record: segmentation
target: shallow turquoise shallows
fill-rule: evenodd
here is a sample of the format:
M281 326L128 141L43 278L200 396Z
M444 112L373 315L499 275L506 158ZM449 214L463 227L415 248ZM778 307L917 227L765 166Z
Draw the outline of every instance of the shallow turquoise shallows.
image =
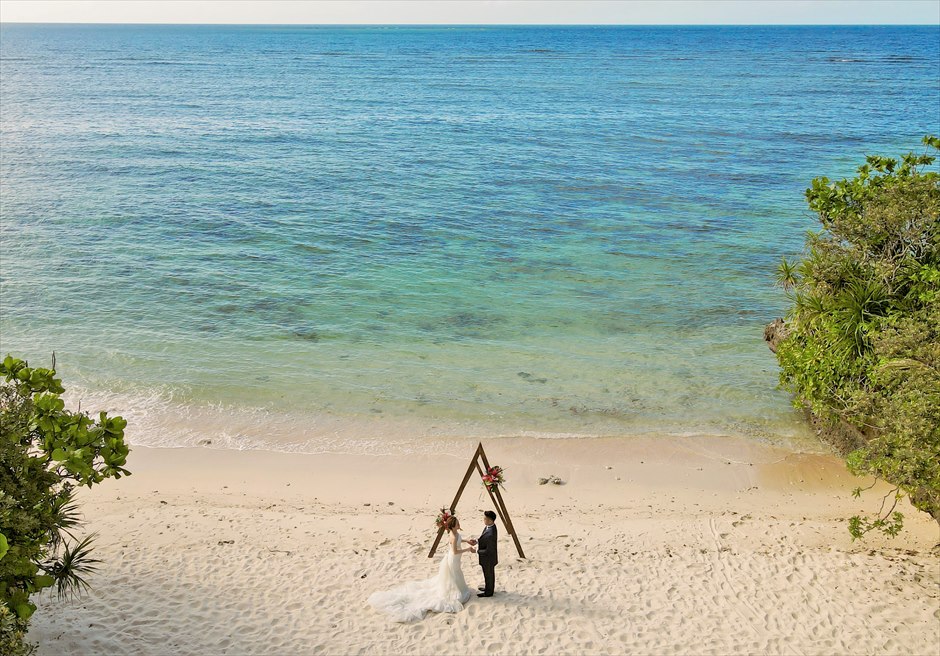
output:
M44 365L55 350L59 369L85 408L107 407L132 418L132 439L143 444L187 445L216 434L215 444L238 448L353 449L357 435L377 441L398 436L613 436L705 433L805 445L807 438L786 394L776 389L777 364L761 339L763 324L781 314L787 301L772 279L779 258L799 254L806 230L815 226L802 194L814 175L849 176L866 154L899 154L920 147L921 136L940 133L940 29L933 27L702 27L678 28L83 26L2 25L0 78L2 253L0 260L0 348Z

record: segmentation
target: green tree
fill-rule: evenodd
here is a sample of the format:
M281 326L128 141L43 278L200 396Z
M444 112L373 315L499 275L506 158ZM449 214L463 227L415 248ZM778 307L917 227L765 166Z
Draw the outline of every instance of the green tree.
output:
M926 170L936 159L927 154L908 153L899 160L869 155L855 178L831 183L826 177L814 179L806 194L810 208L818 214L822 229L807 234L805 255L797 262L782 261L777 276L793 303L786 316L787 335L777 346L781 385L794 394L794 404L805 408L842 438L837 443L853 473L887 481L894 486L873 518L852 517L848 526L854 539L873 529L895 536L903 526L903 515L896 511L898 501L909 495L913 505L940 522L940 174ZM928 151L940 148L940 138L928 136L922 140Z
M130 473L124 468L128 452L124 439L125 421L120 417L109 417L103 412L94 420L85 413L66 410L61 397L64 390L53 368L32 368L24 361L8 355L0 365L0 489L0 639L6 653L28 653L29 647L22 642L28 621L36 608L30 597L41 590L54 587L61 596L82 592L87 587L86 576L95 569L97 561L90 557L91 536L78 541L74 535L81 523L73 494L78 486L91 487L107 478L119 478Z

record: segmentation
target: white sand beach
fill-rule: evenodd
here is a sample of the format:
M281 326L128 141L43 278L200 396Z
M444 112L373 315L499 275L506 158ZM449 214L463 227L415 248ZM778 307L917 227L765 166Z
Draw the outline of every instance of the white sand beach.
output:
M507 468L505 499L527 557L519 559L503 526L495 597L472 600L461 614L431 615L416 624L396 625L365 604L369 593L436 573L437 558L428 559L436 510L451 501L476 443L466 440L467 459L443 455L399 456L308 455L203 449L135 449L128 464L134 475L81 493L88 531L99 533L96 554L103 562L84 598L62 602L44 594L29 635L41 654L466 654L935 654L940 652L940 564L937 523L907 507L907 529L895 540L850 541L844 518L877 507L880 487L854 500L850 492L859 483L834 456L800 454L721 438L570 440L501 439L484 442L490 461ZM457 508L468 536L479 530L488 501L479 482L472 481ZM474 556L463 558L465 576L472 587L483 581ZM560 475L565 485L538 485L538 477Z

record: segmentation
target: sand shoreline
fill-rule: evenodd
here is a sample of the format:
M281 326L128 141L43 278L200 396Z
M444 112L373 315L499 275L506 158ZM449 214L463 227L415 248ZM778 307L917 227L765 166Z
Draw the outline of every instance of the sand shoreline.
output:
M369 593L433 574L437 559L428 559L435 509L450 502L476 443L466 439L467 458L438 454L415 456L310 455L203 449L134 449L128 465L135 475L81 493L88 531L99 532L97 555L106 563L91 580L93 591L81 600L61 602L44 597L29 636L44 654L449 654L481 649L495 654L752 653L936 653L940 646L940 600L936 524L908 508L908 525L900 539L851 543L843 518L876 505L877 489L855 501L850 493L859 483L834 456L798 453L741 441L702 437L661 440L485 440L489 459L507 468L505 499L528 559L517 559L510 536L501 536L496 597L472 601L461 614L431 616L415 625L394 625L365 605ZM468 534L478 527L475 518L489 505L480 485L473 482L457 508ZM462 565L469 584L476 585L480 569L467 558ZM536 479L552 472L567 484L539 486Z

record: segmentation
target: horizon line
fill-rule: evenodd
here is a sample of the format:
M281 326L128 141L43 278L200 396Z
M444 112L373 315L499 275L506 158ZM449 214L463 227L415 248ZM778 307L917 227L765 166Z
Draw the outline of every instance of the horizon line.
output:
M226 23L176 22L113 22L85 21L12 21L0 20L0 25L74 25L181 26L266 26L289 27L932 27L940 29L940 24L930 23L263 23L236 22Z

